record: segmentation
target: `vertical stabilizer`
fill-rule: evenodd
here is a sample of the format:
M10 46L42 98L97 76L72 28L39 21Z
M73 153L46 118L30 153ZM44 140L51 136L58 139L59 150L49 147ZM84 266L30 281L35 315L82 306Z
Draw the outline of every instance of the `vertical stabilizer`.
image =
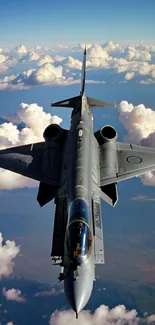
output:
M80 91L81 96L83 96L85 87L85 82L86 68L86 45L85 48L83 58L82 70L81 75L81 93Z

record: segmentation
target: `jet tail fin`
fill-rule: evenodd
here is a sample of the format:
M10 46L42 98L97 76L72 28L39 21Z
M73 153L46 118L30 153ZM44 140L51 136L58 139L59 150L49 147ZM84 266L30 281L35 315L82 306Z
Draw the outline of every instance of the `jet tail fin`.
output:
M83 58L82 70L81 75L81 93L80 91L81 96L83 96L85 88L85 83L86 69L86 46L85 46Z

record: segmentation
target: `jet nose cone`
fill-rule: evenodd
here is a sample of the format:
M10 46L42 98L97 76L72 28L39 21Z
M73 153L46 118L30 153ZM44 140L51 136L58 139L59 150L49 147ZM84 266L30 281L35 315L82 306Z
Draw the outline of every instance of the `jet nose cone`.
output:
M86 272L83 271L85 270L81 270L80 269L79 274L76 278L72 271L70 271L67 278L65 279L64 284L65 293L68 300L73 309L76 313L76 314L80 313L78 312L83 309L87 303L90 297L93 287L93 277L90 273Z

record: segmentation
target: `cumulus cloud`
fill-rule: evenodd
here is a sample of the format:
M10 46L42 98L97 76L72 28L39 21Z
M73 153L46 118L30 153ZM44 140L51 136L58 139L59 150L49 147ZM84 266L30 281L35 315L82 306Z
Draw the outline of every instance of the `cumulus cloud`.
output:
M106 50L101 46L98 44L93 45L89 50L88 53L90 58L98 58L107 59L109 55L108 54Z
M124 126L127 129L128 133L124 138L124 141L127 142L134 144L146 146L151 147L155 147L155 111L154 111L150 108L145 107L142 103L136 106L126 101L122 101L119 106L119 111L120 115L119 117L120 121ZM145 185L155 185L155 172L150 172L145 174L140 177L142 181Z
M148 316L147 319L148 324L153 323L151 322L155 322L155 314Z
M146 62L144 62L142 67L140 68L139 73L141 75L146 75L150 73L151 69L151 65Z
M35 293L34 297L38 297L51 296L57 296L64 293L64 290L63 289L57 290L56 288L52 288L51 290L40 291L40 292Z
M14 266L14 261L15 257L19 254L20 250L19 246L16 246L16 243L13 241L7 240L5 244L3 246L3 240L2 233L0 233L0 278L6 276L6 277L12 274Z
M27 48L23 45L21 44L17 46L13 51L19 55L20 57L26 54L27 52Z
M35 103L31 104L21 103L18 109L17 114L22 122L27 125L20 131L18 130L17 126L10 122L8 123L4 123L0 125L0 149L4 149L13 146L25 145L25 144L38 142L43 141L43 133L45 129L49 124L53 123L60 124L63 120L57 116L53 116L49 113L44 112L43 107L39 106ZM0 189L9 189L27 187L36 187L38 183L36 181L30 180L27 178L12 172L0 168Z
M128 72L125 76L126 81L127 80L129 80L133 79L135 74L133 73L135 72Z
M21 302L26 302L26 300L24 296L23 296L21 291L18 289L14 289L14 288L7 290L5 289L7 288L3 288L2 290L3 294L7 301L8 300L15 301L20 303Z
M120 52L121 51L122 53L123 50L119 44L117 43L113 43L112 41L108 41L110 42L105 43L103 47L104 47L104 51L105 50L108 52L112 52L116 51Z
M66 59L65 67L66 65L68 68L77 69L81 70L82 66L82 62L79 61L79 60L72 58L74 57L69 56L68 59Z
M36 51L31 51L28 55L28 60L31 61L35 61L39 59L39 57L38 53L34 52Z
M0 64L4 63L7 59L8 57L2 54L0 54Z
M123 305L119 305L111 309L108 306L102 305L100 307L96 309L94 313L92 314L88 311L84 310L79 313L79 315L78 319L76 319L75 314L76 313L71 310L56 311L51 315L49 324L52 325L65 325L69 324L76 325L84 325L82 324L89 325L131 325L150 324L155 321L155 314L142 318L138 317L138 313L135 309L131 310L127 310L125 306Z
M50 55L46 55L42 57L38 62L38 66L41 66L47 63L53 63L54 61L51 57Z
M148 51L144 50L137 49L133 46L129 46L128 49L128 51L126 57L129 60L137 60L150 61L151 59L151 55Z
M15 75L7 76L1 79L0 80L0 90L12 90L27 89L33 86L40 85L47 85L51 86L60 85L64 86L72 84L79 83L79 80L75 79L74 78L69 76L65 77L63 74L63 68L61 65L57 66L52 65L54 64L49 63L45 63L40 66L36 69L30 69L20 74ZM68 64L74 66L74 64L77 68L77 64L78 60L74 60L71 62L69 58L68 63ZM81 65L82 67L82 63L80 63Z
M63 70L62 66L55 67L51 64L50 63L46 63L46 64L40 67L40 69L35 71L32 75L33 78L35 79L36 83L49 83L57 79L62 79L63 77Z
M126 101L122 101L119 106L119 110L120 116L119 115L120 122L124 125L128 132L128 134L126 137L126 141L131 142L131 141L136 144L140 144L142 140L148 138L151 134L155 132L155 111L154 111L150 108L146 108L144 104L140 104L135 106L131 103L129 103ZM152 142L148 144L153 146L155 143Z
M108 306L102 305L100 307L96 309L96 310L93 315L88 311L82 311L79 313L79 317L77 320L75 317L75 312L71 311L72 310L64 311L57 311L51 315L50 321L50 325L65 325L69 324L76 325L84 325L82 324L89 325L117 325L138 325L140 320L137 316L137 314L136 310L134 310L128 311L125 307L124 305L120 305L110 310Z
M16 60L10 59L8 55L5 53L1 53L0 51L0 73L2 73L6 71L10 66L16 64Z
M54 58L54 62L63 62L65 59L65 57L58 55L57 54Z

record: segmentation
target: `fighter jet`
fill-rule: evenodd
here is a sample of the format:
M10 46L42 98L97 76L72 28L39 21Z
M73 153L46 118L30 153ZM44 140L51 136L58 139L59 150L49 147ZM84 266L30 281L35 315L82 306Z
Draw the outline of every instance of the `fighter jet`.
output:
M71 116L70 129L63 129L61 126L54 124L49 125L43 133L44 141L39 143L32 143L27 145L10 148L0 151L0 167L4 168L22 175L36 180L40 182L37 199L41 207L53 199L56 206L54 221L53 239L51 255L53 263L61 266L61 271L58 279L64 281L64 290L67 298L77 317L80 310L84 308L88 301L91 295L95 278L95 264L104 264L103 231L101 209L101 200L105 201L109 204L114 207L118 199L117 188L117 182L125 180L137 176L146 172L155 170L155 148L150 148L124 143L117 142L117 132L111 125L105 125L95 132L94 131L92 108L98 107L114 107L114 105L85 96L86 48L84 52L81 83L81 90L78 96L51 104L51 106L62 107L69 107L73 108Z

